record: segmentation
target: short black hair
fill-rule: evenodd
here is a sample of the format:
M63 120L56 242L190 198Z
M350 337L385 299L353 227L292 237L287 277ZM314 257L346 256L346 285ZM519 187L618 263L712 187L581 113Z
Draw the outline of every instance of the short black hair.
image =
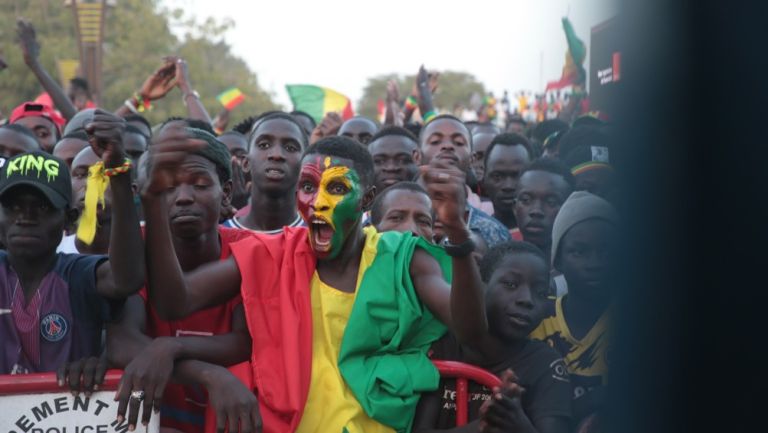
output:
M402 126L410 132L416 137L417 137L417 145L418 143L418 138L420 135L422 129L422 125L418 123L412 122L407 122Z
M372 157L366 148L360 145L357 141L347 137L341 136L331 136L322 139L311 145L303 152L302 159L306 156L312 154L319 154L338 157L348 159L352 161L355 170L360 178L361 182L367 187L373 185L374 173L374 166Z
M265 122L278 119L285 120L297 126L301 135L300 143L304 149L308 146L308 137L303 127L292 115L279 111L271 111L261 115L255 119L247 136L248 146L250 150L251 142L254 136L254 132Z
M295 110L291 112L290 111L290 115L297 116L301 116L307 118L311 123L313 128L317 126L317 124L315 120L312 116L305 112L300 110Z
M27 136L32 139L37 143L37 138L33 132L28 128L20 124L16 123L7 124L0 126L0 128L8 129L13 131Z
M383 137L388 136L396 135L405 137L412 141L418 149L419 145L418 138L408 130L402 127L395 126L389 125L391 126L386 126L377 132L370 140L369 145L375 141Z
M550 135L555 132L568 130L569 128L568 124L564 121L559 119L548 119L538 124L532 129L531 133L531 137L537 141L542 142Z
M582 146L597 146L610 147L608 135L603 127L592 125L582 125L573 128L564 134L560 140L559 144L560 152L560 156L563 160L575 149Z
M73 130L68 133L62 137L61 136L61 140L73 138L73 139L77 139L88 142L89 138L85 130L81 128L80 128Z
M481 278L484 283L488 284L495 270L498 269L500 262L506 257L510 255L521 254L530 254L540 259L544 264L546 269L549 269L549 263L544 252L538 247L528 242L518 241L506 241L495 246L489 250L480 263L480 272Z
M253 124L258 116L249 116L242 120L238 123L233 126L232 130L241 134L247 137L250 132Z
M81 77L75 77L70 80L70 85L74 87L78 87L82 89L86 92L89 92L89 86L88 82L85 78Z
M468 138L468 143L471 150L473 148L472 133L469 127L461 120L455 116L448 114L440 114L431 119L424 124L420 132L419 139L419 144L421 147L421 141L423 137L423 134L426 129L428 125L438 120L447 119L455 121L459 123L464 126L467 132Z
M486 167L489 156L494 148L498 145L509 146L522 145L528 153L530 159L533 160L534 156L530 142L528 139L521 135L516 133L504 133L495 135L485 153L484 160L484 164Z
M423 194L429 197L428 193L422 186L415 182L403 181L391 185L380 192L376 196L371 207L370 217L371 223L375 226L380 223L384 215L383 202L388 194L393 191L400 190L410 191Z
M572 191L575 187L576 181L569 168L559 160L551 158L540 158L535 160L523 169L520 175L520 180L526 172L535 171L541 171L561 176L569 186Z
M152 131L152 127L149 121L144 117L140 115L136 114L129 114L124 117L125 122L139 122L145 125L150 132L150 135ZM147 135L140 131L142 134L146 136ZM151 138L151 136L147 136L147 138Z

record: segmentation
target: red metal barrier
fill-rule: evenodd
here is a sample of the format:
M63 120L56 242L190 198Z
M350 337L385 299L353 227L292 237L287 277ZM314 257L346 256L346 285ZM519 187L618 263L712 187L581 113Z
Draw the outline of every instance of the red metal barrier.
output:
M37 393L44 393L66 391L67 387L59 387L57 382L55 373L50 372L48 373L41 373L10 375L0 375L0 395L28 394ZM101 390L115 390L119 383L122 374L122 370L109 370L106 374L104 382L99 388Z
M442 377L456 378L456 418L457 426L462 426L468 423L468 379L487 387L492 388L501 384L500 379L493 374L481 368L460 362L450 361L433 360L434 365L436 366Z

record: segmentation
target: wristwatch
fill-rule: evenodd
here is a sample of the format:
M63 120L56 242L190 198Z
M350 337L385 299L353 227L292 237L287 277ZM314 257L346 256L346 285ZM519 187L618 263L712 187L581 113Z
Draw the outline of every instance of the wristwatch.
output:
M448 255L455 258L462 258L467 256L473 252L476 247L475 242L471 238L467 238L465 242L458 244L451 244L447 236L442 240L441 244Z

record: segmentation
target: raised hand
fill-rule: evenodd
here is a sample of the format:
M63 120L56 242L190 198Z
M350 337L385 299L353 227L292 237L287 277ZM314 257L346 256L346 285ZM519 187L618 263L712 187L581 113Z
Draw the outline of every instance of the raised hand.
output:
M202 140L192 138L181 123L168 123L153 140L152 144L149 148L148 172L142 195L146 197L161 195L174 186L175 182L175 174L179 166L190 153L202 148L207 144Z
M251 195L250 184L247 180L247 177L243 167L243 160L234 156L231 157L232 177L232 192L231 205L238 209L246 206Z
M142 85L139 93L142 98L147 99L151 101L159 99L165 96L176 85L177 75L175 58L165 57L163 65L149 76Z
M59 367L56 374L57 378L57 382L60 387L64 387L68 385L73 395L77 396L82 389L86 396L90 396L93 391L97 391L104 380L107 368L107 363L105 355L100 357L89 357L74 361L65 363Z
M148 425L153 410L158 413L165 388L171 377L175 359L173 337L155 339L125 368L115 396L115 401L118 401L118 420L122 422L128 412L127 421L131 431L136 427L141 407L142 416L141 421L144 426ZM133 393L142 394L140 399Z
M175 64L175 79L177 87L181 90L184 95L192 91L192 87L191 82L189 76L189 71L188 64L186 60L182 58L174 56L170 56L165 58L166 61L171 62Z
M27 65L30 66L37 63L40 50L40 46L36 38L36 32L34 27L31 22L26 21L22 19L17 19L17 34L19 43L22 50L24 60Z
M435 214L450 242L456 244L466 241L469 237L469 232L464 218L466 207L465 174L456 166L433 160L431 164L420 167L421 176L432 201Z
M312 132L310 139L310 144L312 144L323 138L335 135L337 134L343 122L343 120L339 114L335 112L328 112Z
M399 88L398 84L396 80L389 80L386 85L387 95L387 102L399 102L400 98L399 92Z
M102 160L106 168L112 168L120 166L124 163L126 156L123 146L123 134L125 130L126 124L124 119L101 109L97 109L90 120L85 123L85 130L89 137L89 142L93 150Z

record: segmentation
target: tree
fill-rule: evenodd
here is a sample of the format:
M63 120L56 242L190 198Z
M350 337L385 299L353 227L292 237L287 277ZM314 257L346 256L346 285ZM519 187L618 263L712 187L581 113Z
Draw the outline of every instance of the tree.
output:
M467 106L473 94L477 94L481 96L485 94L485 87L473 75L463 72L445 71L440 73L438 88L434 96L434 103L439 110L452 112L456 104ZM386 83L391 79L395 79L399 83L401 98L409 95L415 79L415 75L402 76L394 73L369 78L362 97L357 106L357 112L362 115L373 118L377 118L377 101L386 99Z
M182 11L159 9L159 0L120 0L115 8L108 8L105 35L103 70L105 86L102 97L102 105L109 110L115 109L136 91L147 76L160 65L162 56L176 54L185 57L188 63L192 82L212 117L222 108L215 99L216 95L231 86L239 87L247 96L246 101L235 110L234 119L276 108L271 96L259 87L257 76L247 66L243 60L233 55L223 36L231 26L231 22L218 23L210 18L199 25L194 17L186 16ZM42 91L36 79L27 69L15 40L15 21L18 16L34 22L41 47L40 59L45 67L54 77L58 77L56 66L58 59L79 58L72 10L61 1L39 0L34 1L0 0L0 5L6 13L0 15L0 41L8 68L0 73L0 110L8 114L13 107L26 100L33 99ZM185 116L180 92L174 90L163 100L157 101L153 110L143 114L153 123L158 123L170 116ZM183 28L185 34L181 41L168 29L173 25Z

